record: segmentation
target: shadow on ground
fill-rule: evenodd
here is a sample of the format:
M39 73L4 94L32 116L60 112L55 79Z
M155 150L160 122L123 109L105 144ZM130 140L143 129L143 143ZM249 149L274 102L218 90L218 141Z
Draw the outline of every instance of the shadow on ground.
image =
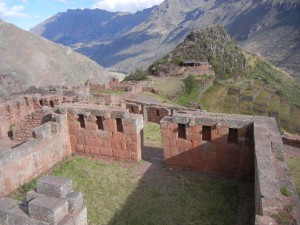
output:
M143 174L136 188L107 225L186 225L190 224L197 225L239 225L254 224L254 188L253 181L214 175L207 175L200 173L187 170L164 168L163 159L163 150L158 148L148 147L143 147L143 162L136 167L136 171Z

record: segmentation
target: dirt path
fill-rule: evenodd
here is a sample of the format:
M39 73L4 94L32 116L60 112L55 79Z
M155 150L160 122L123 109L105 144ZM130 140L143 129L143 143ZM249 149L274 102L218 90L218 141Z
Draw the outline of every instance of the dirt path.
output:
M292 157L300 157L300 148L295 147L287 145L284 145L284 153L285 157L291 158Z

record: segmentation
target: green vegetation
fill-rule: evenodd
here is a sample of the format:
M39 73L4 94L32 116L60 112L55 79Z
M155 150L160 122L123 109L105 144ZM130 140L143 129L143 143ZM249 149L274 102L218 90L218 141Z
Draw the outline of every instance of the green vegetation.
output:
M35 179L33 180L27 184L24 185L19 188L15 191L11 193L8 197L19 200L20 201L22 201L24 198L27 192L31 190L36 189L36 182L37 180Z
M205 76L200 76L195 79L190 77L194 82L192 87L186 86L185 90L178 94L179 87L171 83L171 79L176 79L176 83L181 78L167 78L167 81L159 86L160 94L166 97L171 95L174 102L184 106L193 107L200 105L207 111L217 112L236 113L254 115L271 116L276 118L280 129L293 133L300 133L300 121L299 117L300 109L300 83L291 77L281 69L277 68L269 62L255 55L244 52L240 49L232 42L223 28L219 26L210 26L202 30L193 32L178 46L169 54L160 60L156 61L153 65L160 71L167 74L170 69L177 65L183 60L208 61L211 65L217 76L210 76L209 79L214 79L214 85L203 93L204 82L197 79L204 79ZM164 86L166 86L166 91L164 92Z
M291 194L291 192L285 187L284 187L280 189L281 194L285 196L290 196Z
M200 90L198 83L195 77L196 76L190 75L185 79L184 78L184 82L186 90L178 97L177 102L177 103L181 105L188 106L192 103L198 102Z
M300 196L300 157L295 157L291 158L287 158L286 160L290 171L291 171L293 179L294 182L299 196Z
M178 93L182 92L182 91L184 88L185 87L184 82L181 78L173 77L169 77L165 79L160 81L159 82L155 87L156 88L157 88L160 94L164 96L171 97L178 95Z
M146 145L155 146L162 146L162 137L161 133L160 126L159 124L147 122L147 123L144 124L144 141Z
M66 177L73 180L73 186L74 190L83 192L85 204L88 208L88 220L89 224L105 225L108 224L119 224L121 220L123 224L133 225L148 224L204 224L211 225L215 224L230 225L235 223L238 200L238 181L225 178L214 178L199 174L196 177L195 174L184 171L168 171L168 170L156 172L150 168L145 174L141 175L135 168L130 165L116 164L107 164L87 159L77 158L67 162L53 172L53 175Z
M190 34L185 40L185 41L178 46L168 55L160 60L158 60L148 68L155 68L159 71L166 73L170 72L168 65L170 61L173 65L178 65L184 60L208 61L212 66L214 70L219 76L220 79L227 79L233 77L239 76L243 74L248 70L246 58L242 52L231 40L223 27L219 26L208 26L208 27L199 31L195 31Z
M133 72L129 75L130 76L125 77L124 81L140 81L149 79L147 77L147 74L148 76L147 72L140 68L138 68Z
M130 168L115 164L107 165L85 159L76 159L65 164L61 168L54 172L55 175L67 177L73 180L75 190L82 191L84 195L85 202L88 208L88 216L89 224L118 224L121 220L123 224L172 224L176 223L183 224L195 224L195 221L200 221L199 224L205 223L206 224L233 224L235 219L235 214L233 213L236 209L238 201L236 194L238 190L235 183L225 179L211 179L200 176L190 176L180 173L176 175L172 173L162 174L146 174L142 177L136 173Z

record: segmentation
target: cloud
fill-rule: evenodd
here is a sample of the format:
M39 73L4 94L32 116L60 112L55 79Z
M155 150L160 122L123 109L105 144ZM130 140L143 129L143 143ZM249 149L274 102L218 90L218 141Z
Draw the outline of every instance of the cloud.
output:
M27 17L27 15L23 13L23 12L25 8L23 5L15 5L8 7L6 4L6 0L0 0L0 18L19 18L23 18Z
M92 6L92 8L97 8L106 10L111 11L135 12L143 9L152 7L153 5L157 5L164 1L162 0L125 0L127 1L121 0L101 0L103 1L99 1Z

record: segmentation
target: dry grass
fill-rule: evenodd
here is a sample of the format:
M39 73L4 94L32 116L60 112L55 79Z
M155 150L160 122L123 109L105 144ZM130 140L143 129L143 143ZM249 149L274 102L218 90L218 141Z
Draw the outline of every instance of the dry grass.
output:
M287 158L286 160L289 168L292 174L293 180L295 184L299 197L300 195L300 157L295 157L291 158Z

